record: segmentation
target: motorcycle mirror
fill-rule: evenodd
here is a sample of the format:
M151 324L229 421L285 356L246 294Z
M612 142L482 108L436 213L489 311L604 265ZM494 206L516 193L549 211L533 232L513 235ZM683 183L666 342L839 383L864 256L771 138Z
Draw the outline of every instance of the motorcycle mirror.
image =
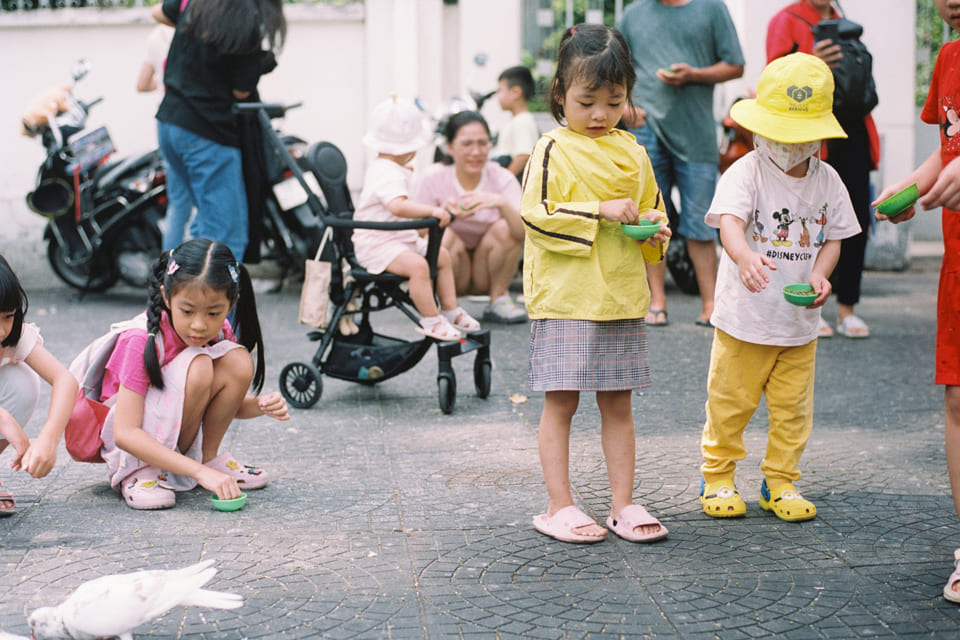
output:
M488 59L487 54L480 52L475 55L473 60L475 65L479 67L484 67Z
M87 59L81 58L72 65L71 71L74 82L76 82L83 78L91 69L92 65Z

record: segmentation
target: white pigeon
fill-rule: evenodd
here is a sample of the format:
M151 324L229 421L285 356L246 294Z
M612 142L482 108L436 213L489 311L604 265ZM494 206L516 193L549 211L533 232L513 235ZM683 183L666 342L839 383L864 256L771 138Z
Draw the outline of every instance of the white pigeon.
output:
M133 639L132 631L137 627L159 616L176 606L195 606L225 609L236 608L242 606L242 597L237 594L201 589L216 573L212 559L179 570L147 570L124 574L104 576L84 583L59 606L38 608L29 615L28 622L34 640L59 639L90 640L105 638Z

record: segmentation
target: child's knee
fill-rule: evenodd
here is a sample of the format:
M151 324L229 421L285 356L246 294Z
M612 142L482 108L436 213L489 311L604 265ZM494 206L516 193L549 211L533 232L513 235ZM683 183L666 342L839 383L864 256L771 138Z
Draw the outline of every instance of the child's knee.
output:
M232 383L237 384L245 388L249 386L253 378L255 368L253 360L249 353L244 349L234 349L213 362L214 377L228 384Z
M213 360L208 355L197 355L190 363L187 373L186 380L186 387L188 391L197 391L208 390L212 387L214 376Z

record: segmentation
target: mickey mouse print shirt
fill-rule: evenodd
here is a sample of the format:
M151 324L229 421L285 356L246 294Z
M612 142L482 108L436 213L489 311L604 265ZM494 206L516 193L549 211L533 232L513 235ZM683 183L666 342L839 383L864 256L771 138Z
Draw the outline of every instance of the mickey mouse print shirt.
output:
M782 295L782 288L788 284L808 283L819 251L827 240L838 240L858 234L860 228L848 194L835 169L815 158L810 159L806 176L797 178L786 175L768 159L752 151L736 162L720 177L714 197L705 219L708 225L719 229L721 215L732 214L744 221L746 240L751 249L768 257L776 264L776 270L767 270L771 280L762 292L752 293L740 281L738 267L725 251L721 254L715 297L715 309L710 321L718 328L736 338L750 343L781 346L796 346L806 344L816 338L820 309L809 309L789 304Z
M940 125L941 161L943 168L960 155L960 72L960 41L944 44L937 57L926 102L921 113L921 120L926 123ZM960 271L960 218L955 211L944 209L941 219L945 248L942 272Z

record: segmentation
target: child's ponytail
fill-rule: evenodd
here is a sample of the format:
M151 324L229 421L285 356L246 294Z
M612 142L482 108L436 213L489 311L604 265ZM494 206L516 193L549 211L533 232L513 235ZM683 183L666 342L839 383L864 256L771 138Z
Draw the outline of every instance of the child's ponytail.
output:
M249 274L243 264L238 264L239 294L235 310L236 314L235 321L236 332L239 343L246 347L252 353L256 350L256 366L252 384L253 392L259 392L264 382L265 372L265 361L262 334L257 311L254 291Z
M143 354L143 360L151 385L159 389L164 387L161 368L157 351L157 339L162 340L160 324L162 313L165 308L162 286L171 251L165 251L155 263L149 284L148 295L148 302L146 310L148 335Z

